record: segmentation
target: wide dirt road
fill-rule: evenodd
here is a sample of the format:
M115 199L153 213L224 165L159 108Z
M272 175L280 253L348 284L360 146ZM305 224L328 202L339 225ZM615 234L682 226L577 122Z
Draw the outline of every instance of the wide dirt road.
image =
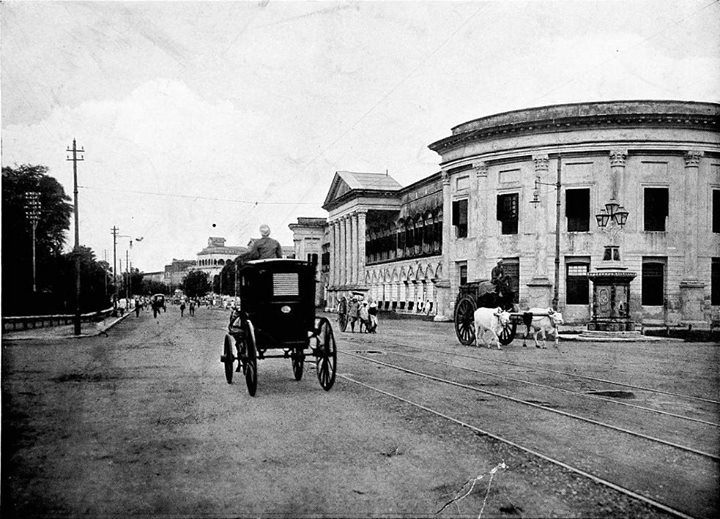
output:
M344 517L432 516L535 517L560 516L662 516L658 511L469 430L339 378L331 391L323 391L309 362L302 382L294 381L289 360L270 359L259 362L257 398L249 398L242 376L228 386L219 360L227 312L202 306L193 317L181 317L177 307L172 307L155 319L148 313L126 319L104 337L53 342L28 341L3 343L2 517L60 516L287 517L309 516ZM411 321L388 321L377 336L337 334L339 373L352 375L354 368L368 368L341 351L357 351L366 342L374 347L416 333ZM422 324L449 343L455 342L450 326ZM418 341L428 345L428 336L418 334ZM443 508L454 497L460 497L468 495Z

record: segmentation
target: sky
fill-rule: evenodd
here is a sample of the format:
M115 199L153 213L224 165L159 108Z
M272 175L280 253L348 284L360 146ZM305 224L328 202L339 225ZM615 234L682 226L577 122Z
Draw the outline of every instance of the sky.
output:
M302 216L328 216L321 207L336 171L387 172L404 186L439 171L439 158L427 145L450 135L452 127L472 119L510 110L563 103L637 99L665 99L720 102L720 0L653 1L351 2L28 2L11 0L0 3L1 28L2 165L41 164L73 195L73 169L66 150L74 141L86 151L78 165L80 243L112 263L113 227L119 228L118 258L128 253L133 266L145 272L159 271L174 258L193 260L211 236L224 237L227 245L245 245L265 222L282 245L293 245L289 225ZM72 227L67 236L68 251L75 241Z

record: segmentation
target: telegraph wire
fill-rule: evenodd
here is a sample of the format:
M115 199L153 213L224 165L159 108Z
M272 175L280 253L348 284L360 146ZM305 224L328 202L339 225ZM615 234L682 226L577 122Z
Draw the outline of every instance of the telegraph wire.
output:
M147 191L122 189L95 187L97 186L86 186L80 185L79 188L90 190L136 194L172 198L179 198L195 200L202 200L218 202L240 203L253 206L262 205L316 205L312 202L270 202L255 200L247 200L211 197L197 195L164 193Z

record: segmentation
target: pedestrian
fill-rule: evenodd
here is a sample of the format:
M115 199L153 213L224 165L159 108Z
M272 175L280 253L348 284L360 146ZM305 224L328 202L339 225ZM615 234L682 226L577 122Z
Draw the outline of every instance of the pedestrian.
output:
M359 304L358 299L355 295L351 300L349 305L348 312L348 317L351 328L351 332L354 333L355 322L358 321L359 315Z
M136 297L134 301L136 317L139 317L141 306L140 300L137 298Z
M369 310L367 301L363 301L360 306L359 311L359 320L360 318L359 330L362 334L363 327L367 333L370 333L370 327Z
M376 303L373 300L369 305L368 309L369 321L370 326L368 331L371 333L376 333L378 322L378 308Z
M195 300L193 299L192 298L189 302L189 312L190 316L194 316L195 312Z
M181 317L184 315L185 306L185 302L186 301L182 300L180 305Z

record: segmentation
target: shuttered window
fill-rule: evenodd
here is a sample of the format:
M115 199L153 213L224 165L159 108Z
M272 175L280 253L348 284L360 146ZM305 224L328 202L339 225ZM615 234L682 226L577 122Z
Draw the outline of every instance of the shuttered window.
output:
M466 199L454 201L452 207L452 225L456 227L456 238L463 238L467 237L468 225L468 200Z
M299 296L299 277L297 273L273 273L273 296L277 297L280 296Z
M668 214L668 188L644 188L644 231L665 231L665 221Z
M662 306L664 303L664 279L665 267L664 263L656 262L647 262L642 264L642 305L651 306Z
M497 195L497 220L501 221L501 234L518 234L518 202L519 196L516 192L512 194Z
M711 305L720 305L720 258L712 258L711 269Z
M589 281L587 276L589 267L588 263L567 263L566 269L566 304L589 304Z
M589 231L590 213L590 189L568 189L566 192L566 206L567 228L568 232L585 232Z

